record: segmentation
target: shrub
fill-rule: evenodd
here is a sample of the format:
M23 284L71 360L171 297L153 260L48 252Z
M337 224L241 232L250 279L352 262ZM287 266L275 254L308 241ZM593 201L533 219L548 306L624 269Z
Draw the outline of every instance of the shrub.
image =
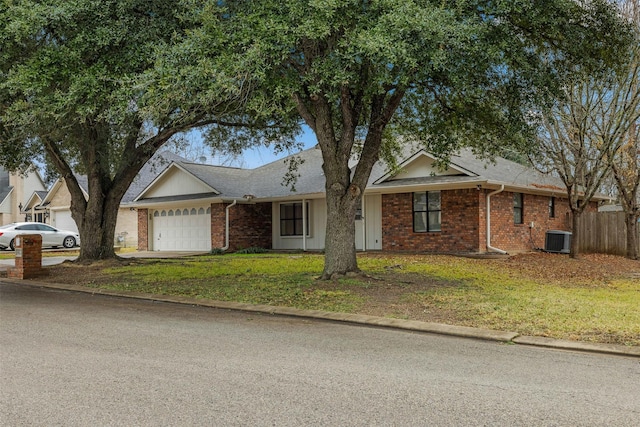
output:
M259 254L268 252L268 250L260 247L248 247L250 248L241 249L235 252L237 254Z

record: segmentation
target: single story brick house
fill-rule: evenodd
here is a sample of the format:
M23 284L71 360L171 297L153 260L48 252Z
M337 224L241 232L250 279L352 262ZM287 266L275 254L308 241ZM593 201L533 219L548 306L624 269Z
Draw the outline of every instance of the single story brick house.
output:
M477 158L467 149L452 157L446 170L440 170L434 157L422 149L413 149L399 164L399 168L390 173L381 161L373 169L356 221L356 249L363 250L475 253L496 251L517 252L543 248L547 230L570 230L571 220L564 189L560 181L514 162L497 157L493 163ZM137 209L138 249L156 251L206 251L216 248L235 250L254 246L278 250L322 250L325 245L326 207L321 151L316 147L296 154L303 161L298 168L295 191L281 183L289 165L284 159L253 169L233 168L192 163L182 160L174 160L130 202L122 205ZM597 199L591 209L597 208Z

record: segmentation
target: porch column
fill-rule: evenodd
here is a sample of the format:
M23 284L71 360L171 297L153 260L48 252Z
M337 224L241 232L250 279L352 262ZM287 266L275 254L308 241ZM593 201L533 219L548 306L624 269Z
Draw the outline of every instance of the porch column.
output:
M302 232L303 251L306 251L306 231L307 227L306 214L306 201L304 198L302 201L302 209L303 233Z

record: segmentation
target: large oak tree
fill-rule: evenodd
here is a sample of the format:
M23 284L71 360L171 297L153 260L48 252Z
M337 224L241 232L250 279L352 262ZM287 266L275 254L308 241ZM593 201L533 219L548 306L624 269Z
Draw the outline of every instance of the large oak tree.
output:
M178 59L164 54L195 26L190 18L192 5L171 0L44 0L3 0L0 4L0 163L16 171L36 160L47 163L64 180L71 194L71 212L80 232L82 243L79 260L86 261L115 257L113 246L117 213L121 199L143 165L169 139L183 131L232 116L242 100L241 76L226 77L216 72L195 45L182 50L179 60L189 62L182 70L172 66ZM76 179L77 174L86 174L88 181L88 196L87 200Z
M559 91L570 69L597 70L619 53L618 46L624 45L625 34L614 10L604 1L549 0L544 2L517 0L503 1L462 0L445 2L433 0L257 0L216 2L217 8L201 7L205 31L193 40L201 41L209 29L225 28L224 51L236 59L226 63L249 75L253 88L252 107L266 114L307 124L314 132L323 155L326 184L327 218L324 278L357 270L354 218L374 163L384 156L392 157L399 137L422 141L429 150L445 157L461 145L469 145L486 154L494 154L509 146L523 149L532 136L530 112L549 102ZM221 44L215 43L211 55L216 55ZM354 169L348 166L355 157L359 160Z

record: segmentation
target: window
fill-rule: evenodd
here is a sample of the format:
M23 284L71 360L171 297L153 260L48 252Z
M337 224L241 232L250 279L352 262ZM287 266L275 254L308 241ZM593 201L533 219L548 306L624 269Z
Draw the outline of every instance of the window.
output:
M302 203L284 203L280 205L280 236L302 236L303 226ZM309 236L309 203L306 203L306 235Z
M548 204L549 212L549 218L555 218L555 197L549 197L549 206Z
M417 192L413 193L413 228L414 232L441 231L441 196L439 191L432 192Z
M514 205L514 223L517 224L522 224L524 223L523 214L523 194L521 193L514 193L514 197L513 201Z
M37 224L26 224L18 227L16 227L16 230L29 231L37 231L38 229L38 228Z

